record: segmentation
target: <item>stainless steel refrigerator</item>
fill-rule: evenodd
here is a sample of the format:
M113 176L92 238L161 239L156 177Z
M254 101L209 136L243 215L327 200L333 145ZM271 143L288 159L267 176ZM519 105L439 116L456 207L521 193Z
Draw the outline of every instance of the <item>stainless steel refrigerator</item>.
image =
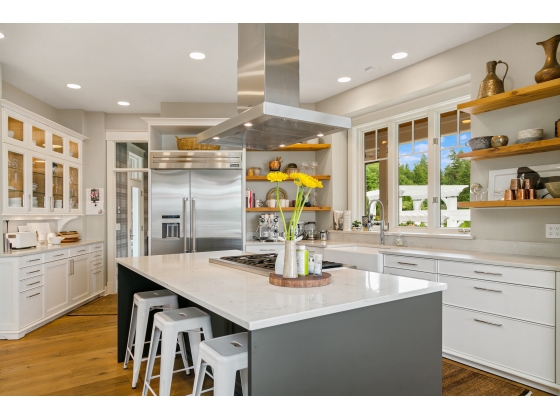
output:
M150 255L176 254L186 252L199 252L235 249L242 250L242 209L243 203L241 152L224 152L152 152L150 156L151 162L151 208Z

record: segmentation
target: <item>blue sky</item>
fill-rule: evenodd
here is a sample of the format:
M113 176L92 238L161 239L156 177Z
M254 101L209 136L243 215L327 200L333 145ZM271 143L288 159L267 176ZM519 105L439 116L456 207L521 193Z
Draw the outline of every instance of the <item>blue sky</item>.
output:
M470 150L464 143L471 138L471 132L465 132L460 134L460 145L457 145L457 135L455 134L441 137L441 163L440 167L441 171L451 163L449 156L451 150L458 152L461 150L466 151ZM422 154L427 152L428 148L427 140L424 140L415 142L415 147L414 154L412 154L412 143L410 143L399 145L399 154L405 156L399 156L399 164L408 164L411 169L420 161Z

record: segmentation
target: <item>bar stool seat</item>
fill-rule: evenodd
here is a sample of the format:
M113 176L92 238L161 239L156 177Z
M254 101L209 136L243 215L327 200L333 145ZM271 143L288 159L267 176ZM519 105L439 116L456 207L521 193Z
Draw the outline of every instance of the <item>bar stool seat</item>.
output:
M201 395L205 375L207 366L212 366L214 375L214 396L234 396L236 372L240 371L241 380L243 395L248 396L248 333L237 334L206 340L200 344L197 362L195 370L195 377L193 390L193 394L197 396Z
M178 299L177 295L166 289L161 290L151 291L136 293L134 296L129 333L123 369L127 369L130 358L134 359L133 370L132 388L136 388L142 362L148 358L142 358L144 348L144 344L150 343L150 341L145 341L150 311L158 309L178 309ZM134 353L132 349L134 346Z
M194 366L188 366L184 343L183 333L188 333L191 352L193 362L197 360L202 333L206 340L213 338L210 316L199 308L189 307L157 313L154 317L153 329L145 381L144 382L143 395L147 395L149 389L155 396L155 392L150 386L150 380L159 377L160 381L159 396L170 396L172 377L173 373L184 371L189 372ZM175 345L178 340L181 344L181 353L185 368L173 372L173 367L175 356ZM161 335L161 342L160 376L151 376Z

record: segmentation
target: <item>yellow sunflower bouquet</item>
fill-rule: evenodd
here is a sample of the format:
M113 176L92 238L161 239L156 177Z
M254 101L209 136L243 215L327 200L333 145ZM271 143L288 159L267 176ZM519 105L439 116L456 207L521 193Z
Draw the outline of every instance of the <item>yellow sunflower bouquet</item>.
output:
M297 187L295 205L293 215L288 226L286 224L284 215L281 206L279 206L279 210L283 224L286 240L296 240L297 223L298 223L305 204L313 188L324 188L321 182L312 176L298 172L289 174L281 172L271 172L267 175L267 179L271 182L276 182L276 202L280 204L279 195L279 183L291 179Z

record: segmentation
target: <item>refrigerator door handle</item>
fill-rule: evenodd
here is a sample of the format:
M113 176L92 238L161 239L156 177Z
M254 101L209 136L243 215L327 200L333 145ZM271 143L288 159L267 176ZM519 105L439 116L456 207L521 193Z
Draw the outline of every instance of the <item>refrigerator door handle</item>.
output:
M190 251L188 243L187 226L187 213L188 201L188 197L184 197L183 200L183 234L184 248L183 252L185 253Z
M195 210L195 200L194 197L191 201L191 222L192 242L192 252L196 252L196 234L195 223L196 219Z

